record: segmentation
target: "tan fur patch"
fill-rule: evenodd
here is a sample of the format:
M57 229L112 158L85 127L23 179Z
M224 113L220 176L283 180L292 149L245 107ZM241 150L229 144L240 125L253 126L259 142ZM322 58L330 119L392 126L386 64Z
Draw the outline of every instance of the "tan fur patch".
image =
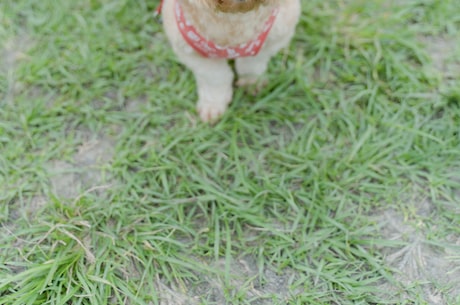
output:
M226 13L243 13L258 8L264 1L258 0L260 1L254 0L248 1L226 0L216 0L216 6L219 11Z

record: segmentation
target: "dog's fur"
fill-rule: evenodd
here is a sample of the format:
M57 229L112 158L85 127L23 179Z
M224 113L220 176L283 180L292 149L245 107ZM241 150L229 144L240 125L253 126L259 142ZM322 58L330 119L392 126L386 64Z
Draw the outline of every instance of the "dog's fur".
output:
M233 73L226 59L212 59L201 56L184 40L178 28L174 11L175 1L179 1L186 18L197 30L205 38L221 46L235 46L252 40L262 32L265 23L275 8L280 9L275 22L261 50L256 56L237 58L235 62L235 68L238 75L237 85L248 85L256 83L261 75L265 72L269 59L282 48L288 45L294 33L300 14L300 0L165 0L163 10L163 20L165 31L174 50L181 62L193 71L198 86L198 98L197 109L202 121L214 121L223 114L232 98L233 90Z

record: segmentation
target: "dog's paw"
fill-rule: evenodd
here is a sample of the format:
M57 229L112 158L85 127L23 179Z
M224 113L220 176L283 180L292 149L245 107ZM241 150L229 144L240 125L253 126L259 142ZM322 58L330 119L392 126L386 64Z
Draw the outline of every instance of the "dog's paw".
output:
M197 106L197 110L200 117L203 122L215 123L223 114L226 110L227 108L227 104L223 103L204 103L198 102Z

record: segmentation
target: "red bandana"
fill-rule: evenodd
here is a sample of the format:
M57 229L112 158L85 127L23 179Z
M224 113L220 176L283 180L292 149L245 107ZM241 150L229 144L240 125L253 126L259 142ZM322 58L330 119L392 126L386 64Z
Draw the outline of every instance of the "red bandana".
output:
M208 40L198 33L194 26L189 23L185 18L180 4L176 0L175 5L175 14L177 23L180 31L183 37L192 48L201 55L205 57L214 58L235 59L233 58L253 56L258 54L266 39L273 25L279 10L275 8L266 22L264 28L257 38L237 46L230 47L224 46L220 46L211 41ZM161 10L161 6L157 11Z

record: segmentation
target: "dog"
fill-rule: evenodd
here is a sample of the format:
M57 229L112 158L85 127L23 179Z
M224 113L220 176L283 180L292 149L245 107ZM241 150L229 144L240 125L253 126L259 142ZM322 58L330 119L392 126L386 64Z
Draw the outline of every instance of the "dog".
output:
M234 60L234 68L238 75L237 86L257 85L266 69L270 58L289 44L294 34L301 12L300 0L162 0L162 16L164 29L173 50L181 62L193 72L197 85L198 97L197 110L202 121L207 122L215 122L226 110L232 99L234 75L233 70L227 61Z

